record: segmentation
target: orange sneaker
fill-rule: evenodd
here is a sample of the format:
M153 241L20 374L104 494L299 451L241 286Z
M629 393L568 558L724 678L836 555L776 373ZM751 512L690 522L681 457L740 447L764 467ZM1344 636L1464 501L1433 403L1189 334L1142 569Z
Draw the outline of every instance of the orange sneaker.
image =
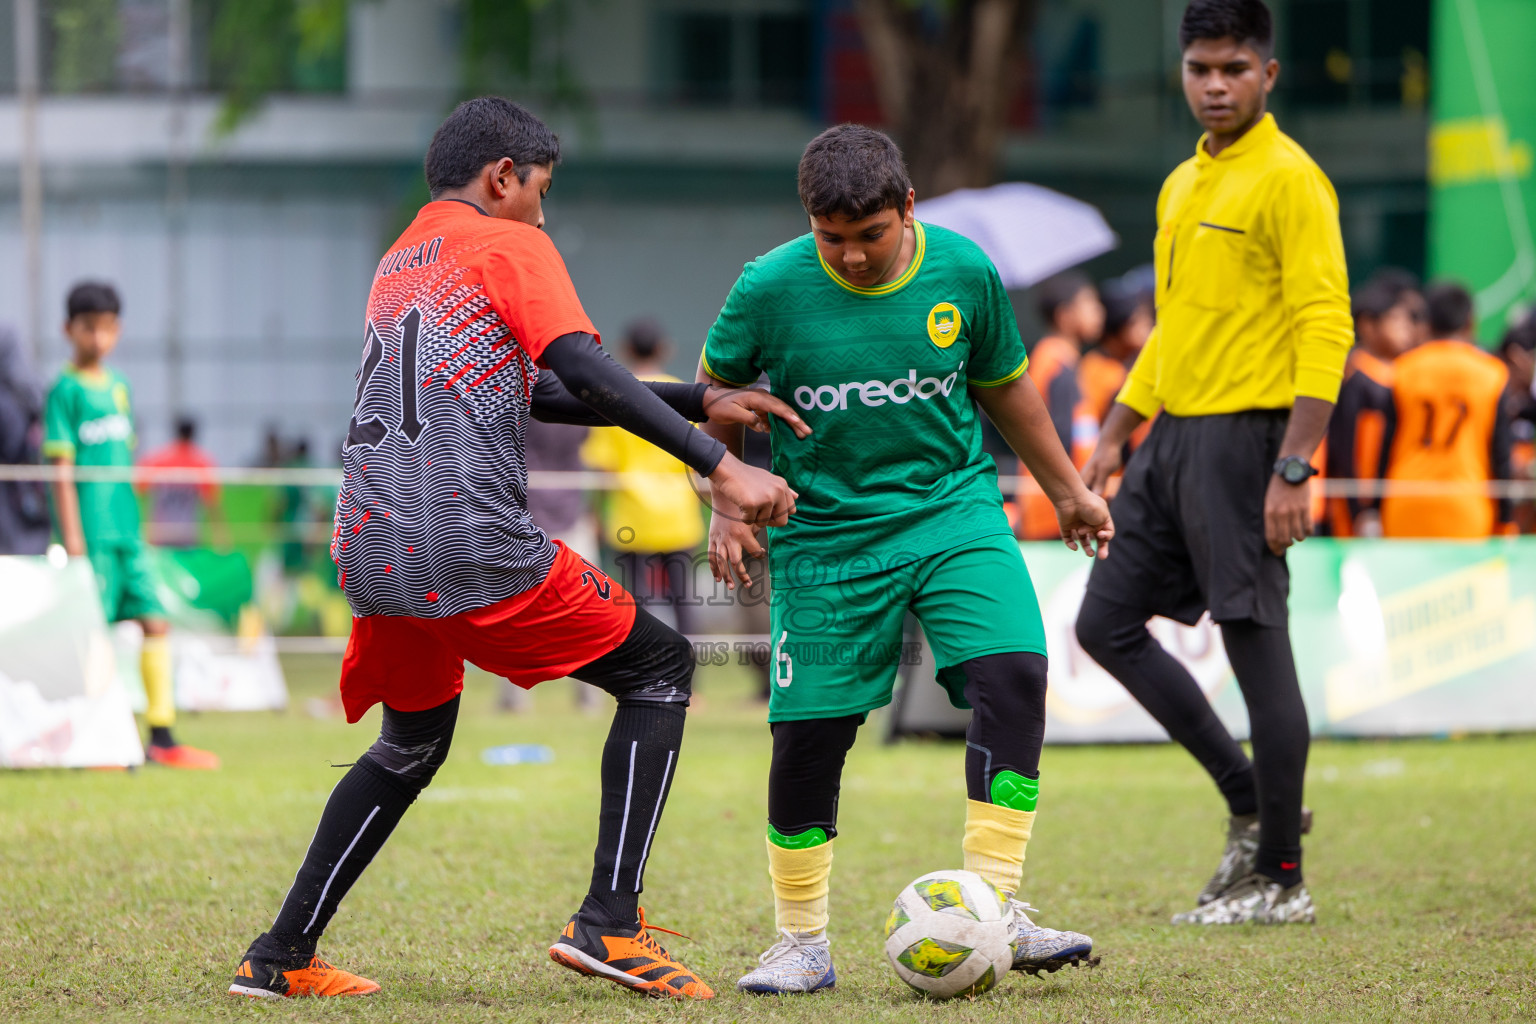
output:
M292 998L308 996L357 996L370 995L380 990L380 984L339 969L315 956L304 968L284 971L269 962L249 957L243 960L229 989L229 994L258 998Z
M696 975L679 963L649 934L650 930L682 935L667 929L648 927L642 908L637 927L606 925L574 915L548 953L553 961L579 973L604 978L624 987L652 996L682 999L710 999L716 993Z
M220 760L218 756L210 752L186 745L162 746L150 744L145 749L146 758L149 762L173 768L193 770L217 770L220 766Z

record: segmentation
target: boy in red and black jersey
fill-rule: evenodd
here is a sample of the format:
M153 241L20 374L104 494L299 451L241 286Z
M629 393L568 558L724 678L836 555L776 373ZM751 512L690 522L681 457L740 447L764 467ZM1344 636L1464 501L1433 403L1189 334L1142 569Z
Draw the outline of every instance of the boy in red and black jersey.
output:
M510 101L489 97L463 103L435 133L424 167L433 197L380 262L370 294L354 410L343 451L344 481L337 504L331 551L355 618L339 684L348 719L354 723L377 702L384 705L381 735L333 790L302 865L272 927L250 946L229 992L258 997L368 994L380 986L318 960L315 945L341 900L445 760L456 722L466 660L524 687L568 675L607 689L619 704L601 761L602 793L597 849L589 894L549 953L558 964L654 995L708 999L712 990L651 938L637 904L650 845L676 766L695 659L687 640L646 613L602 571L541 531L528 516L524 433L528 420L620 426L654 443L732 495L749 521L782 526L795 504L784 480L741 463L688 420L765 426L765 416L780 414L801 437L810 431L787 406L763 392L640 382L603 353L558 253L543 231L542 201L560 152L557 139L539 119Z
M1392 410L1393 361L1427 339L1425 303L1416 279L1409 272L1390 269L1378 272L1356 293L1353 304L1357 343L1349 354L1339 398L1328 427L1326 469L1331 478L1371 480L1379 478L1387 420ZM1357 496L1329 500L1329 524L1334 537L1380 536L1378 498Z

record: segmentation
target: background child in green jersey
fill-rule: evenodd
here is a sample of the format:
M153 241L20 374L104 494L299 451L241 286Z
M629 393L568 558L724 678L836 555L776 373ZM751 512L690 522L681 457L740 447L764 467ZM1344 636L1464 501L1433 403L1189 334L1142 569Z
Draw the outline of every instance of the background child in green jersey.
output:
M798 406L815 432L801 439L772 427L772 466L796 490L797 516L769 532L772 756L769 778L767 845L779 941L737 985L742 991L776 994L817 991L836 983L827 936L829 883L843 760L868 712L890 702L908 610L917 616L936 654L940 680L956 705L975 709L967 734L964 864L1011 899L1018 890L1035 815L1045 714L1046 643L1032 585L1003 509L994 461L982 451L978 403L1050 497L1068 546L1104 554L1113 531L1107 506L1081 483L1035 387L1008 297L987 255L962 235L914 220L912 188L899 150L887 136L859 125L840 125L813 139L799 164L799 191L812 231L747 264L705 342L700 377L745 386L767 373L773 393ZM1036 926L1015 899L1016 969L1037 973L1091 960L1092 940L1086 935ZM717 499L710 533L711 563L718 579L747 578L742 554L762 554L756 531ZM705 428L739 451L741 431Z
M148 702L145 719L151 730L145 756L152 762L180 768L217 769L219 759L211 753L176 743L171 732L175 717L168 631L147 562L136 499L128 479L117 481L55 482L54 496L58 530L69 557L90 557L107 621L137 620L145 633L140 665ZM123 377L103 363L121 338L120 299L111 285L85 281L68 293L64 331L73 352L70 358L46 399L44 455L54 464L88 467L131 467L135 438L128 385Z

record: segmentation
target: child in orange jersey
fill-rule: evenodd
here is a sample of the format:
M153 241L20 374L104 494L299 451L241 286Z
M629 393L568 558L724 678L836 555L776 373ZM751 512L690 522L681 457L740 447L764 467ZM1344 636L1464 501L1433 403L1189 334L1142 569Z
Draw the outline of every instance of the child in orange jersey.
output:
M1459 284L1443 283L1431 287L1426 294L1432 340L1403 355L1396 362L1384 449L1387 453L1386 481L1459 483L1465 486L1454 493L1431 495L1409 494L1384 498L1380 520L1385 537L1485 538L1510 517L1510 502L1490 498L1478 485L1510 477L1511 432L1501 407L1509 372L1500 360L1478 348L1473 341L1474 317L1472 296Z

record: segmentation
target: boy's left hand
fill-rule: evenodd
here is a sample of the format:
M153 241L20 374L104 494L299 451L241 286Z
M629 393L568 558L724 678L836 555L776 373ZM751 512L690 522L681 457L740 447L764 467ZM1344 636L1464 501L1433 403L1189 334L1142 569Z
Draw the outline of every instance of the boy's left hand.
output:
M1073 551L1081 549L1088 557L1107 558L1109 542L1116 532L1105 499L1084 488L1079 494L1055 504L1055 509L1064 542Z

